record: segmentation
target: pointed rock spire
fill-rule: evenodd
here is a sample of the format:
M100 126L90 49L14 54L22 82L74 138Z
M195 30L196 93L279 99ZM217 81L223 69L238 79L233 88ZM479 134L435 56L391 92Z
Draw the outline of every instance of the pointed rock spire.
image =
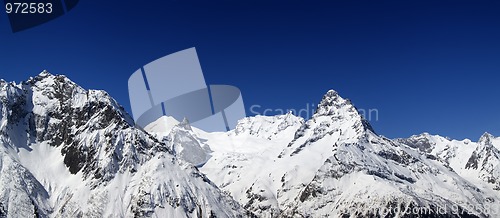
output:
M183 129L188 130L192 130L191 126L190 125L189 121L185 116L182 121L182 122L179 123L178 126Z

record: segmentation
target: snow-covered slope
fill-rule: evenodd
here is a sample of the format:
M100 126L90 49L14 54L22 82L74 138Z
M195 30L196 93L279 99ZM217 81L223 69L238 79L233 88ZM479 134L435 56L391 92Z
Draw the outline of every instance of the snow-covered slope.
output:
M232 198L221 191L209 179L190 164L175 157L173 152L166 145L147 133L134 127L132 120L116 102L105 91L85 90L63 76L56 76L43 72L38 76L20 84L0 82L0 217L151 217L238 217L246 213Z
M449 166L462 177L475 184L487 190L490 189L494 190L496 194L500 193L500 138L497 138L488 133L483 134L477 142L474 142L469 139L459 141L446 138L436 135L431 135L427 133L419 134L406 139L398 139L396 140L412 147L417 147L428 154L436 158L445 165ZM421 149L421 145L425 145L425 149Z
M145 130L151 133L168 147L175 156L196 166L201 166L207 162L210 157L210 147L196 136L187 119L185 119L181 122L176 121L173 117L164 116L145 127ZM196 131L200 131L197 128Z
M161 117L157 120L155 122L151 123L143 129L152 134L157 138L163 138L167 136L168 136L174 127L180 123L180 122L175 119L175 118L168 116L165 116Z
M337 92L331 90L323 97L314 116L306 121L291 114L269 117L259 116L246 118L240 121L236 129L226 133L207 133L197 130L189 133L193 138L208 145L212 151L210 159L199 169L204 173L222 189L227 191L247 209L262 217L496 217L500 216L494 210L500 199L500 194L492 186L467 178L440 158L437 149L446 149L433 140L448 140L443 138L433 137L428 141L416 138L407 140L393 140L377 135L369 124L357 111L350 101L339 96ZM471 148L459 148L470 155L462 155L455 161L464 163L471 162L469 168L477 168L487 172L495 167L497 154L486 138L478 144L484 145ZM474 151L478 158L468 161ZM491 138L490 142L497 139Z

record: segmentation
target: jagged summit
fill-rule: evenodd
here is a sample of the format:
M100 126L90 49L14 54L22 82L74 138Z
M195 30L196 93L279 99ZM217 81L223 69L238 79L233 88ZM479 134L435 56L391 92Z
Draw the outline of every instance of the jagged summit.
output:
M70 80L65 75L53 74L46 70L44 70L34 77L31 77L26 81L23 83L30 83L40 81L46 79L54 79L59 78L59 80L63 79L67 82L69 82L75 85L77 84L75 83Z
M162 116L160 118L144 127L144 130L150 133L154 133L157 137L162 138L168 135L174 127L181 123L171 116Z
M38 76L42 77L55 76L52 74L48 71L46 70L44 70L38 74Z
M329 90L322 98L320 102L317 106L316 113L314 114L318 116L323 115L330 115L332 114L341 107L350 105L350 103L346 100L339 96L337 92L333 90Z
M316 111L311 120L323 119L319 117L323 117L326 116L331 118L333 122L345 122L343 121L356 122L353 125L359 126L364 129L376 134L375 130L374 130L369 121L364 118L363 115L358 112L358 110L352 103L349 99L345 99L340 96L337 91L333 90L329 90L323 97L317 107Z
M189 121L185 116L182 121L183 122L180 122L177 126L186 130L192 130L192 128Z
M335 90L331 89L329 90L328 90L326 94L325 93L324 97L331 97L338 96L338 92Z
M480 143L484 145L489 144L491 144L491 140L495 137L494 136L487 132L486 132L480 137L479 142Z

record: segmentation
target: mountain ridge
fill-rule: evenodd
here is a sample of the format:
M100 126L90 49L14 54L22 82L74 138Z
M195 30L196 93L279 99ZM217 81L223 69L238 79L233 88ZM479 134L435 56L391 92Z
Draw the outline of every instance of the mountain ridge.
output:
M228 192L247 209L262 217L314 217L319 216L352 217L495 217L495 211L485 210L499 200L499 194L482 182L463 178L438 155L429 151L434 149L432 144L415 145L401 139L393 140L376 134L372 127L357 111L350 101L339 96L337 92L330 90L323 97L316 112L311 119L305 121L290 114L269 117L261 116L249 117L241 120L235 129L226 133L214 133L194 132L194 136L210 145L212 158L204 165L200 169L222 189ZM283 131L277 127L285 120L296 120ZM377 189L369 188L378 185Z
M334 90L328 90L322 98L314 115L308 121L289 113L284 115L247 117L239 121L235 129L227 132L206 132L190 126L187 119L180 122L168 117L161 118L142 129L136 128L130 116L110 95L103 91L85 90L64 76L56 75L44 71L37 76L19 84L0 81L0 217L25 216L56 217L153 217L361 217L496 217L500 212L495 207L500 200L500 139L486 133L476 142L469 140L455 140L429 134L422 134L403 139L390 139L376 133L370 124L348 99L344 99Z

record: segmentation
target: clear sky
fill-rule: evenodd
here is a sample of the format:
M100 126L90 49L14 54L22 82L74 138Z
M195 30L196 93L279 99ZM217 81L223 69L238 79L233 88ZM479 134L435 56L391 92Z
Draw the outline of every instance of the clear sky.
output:
M0 77L8 81L23 81L44 69L56 74L64 74L85 88L106 90L130 111L127 86L128 77L140 67L162 56L196 46L207 84L233 84L241 89L247 109L252 105L260 105L262 109L303 109L309 104L316 104L327 90L335 88L343 97L351 99L359 109L378 109L378 121L372 116L371 122L378 133L390 137L405 137L423 132L461 139L466 138L477 140L485 130L500 137L500 2L481 0L468 1L412 0L383 1L327 0L290 0L286 1L266 0L211 0L205 1L183 0L161 1L98 1L82 0L75 8L65 15L43 25L17 33L12 33L5 13L0 13Z

